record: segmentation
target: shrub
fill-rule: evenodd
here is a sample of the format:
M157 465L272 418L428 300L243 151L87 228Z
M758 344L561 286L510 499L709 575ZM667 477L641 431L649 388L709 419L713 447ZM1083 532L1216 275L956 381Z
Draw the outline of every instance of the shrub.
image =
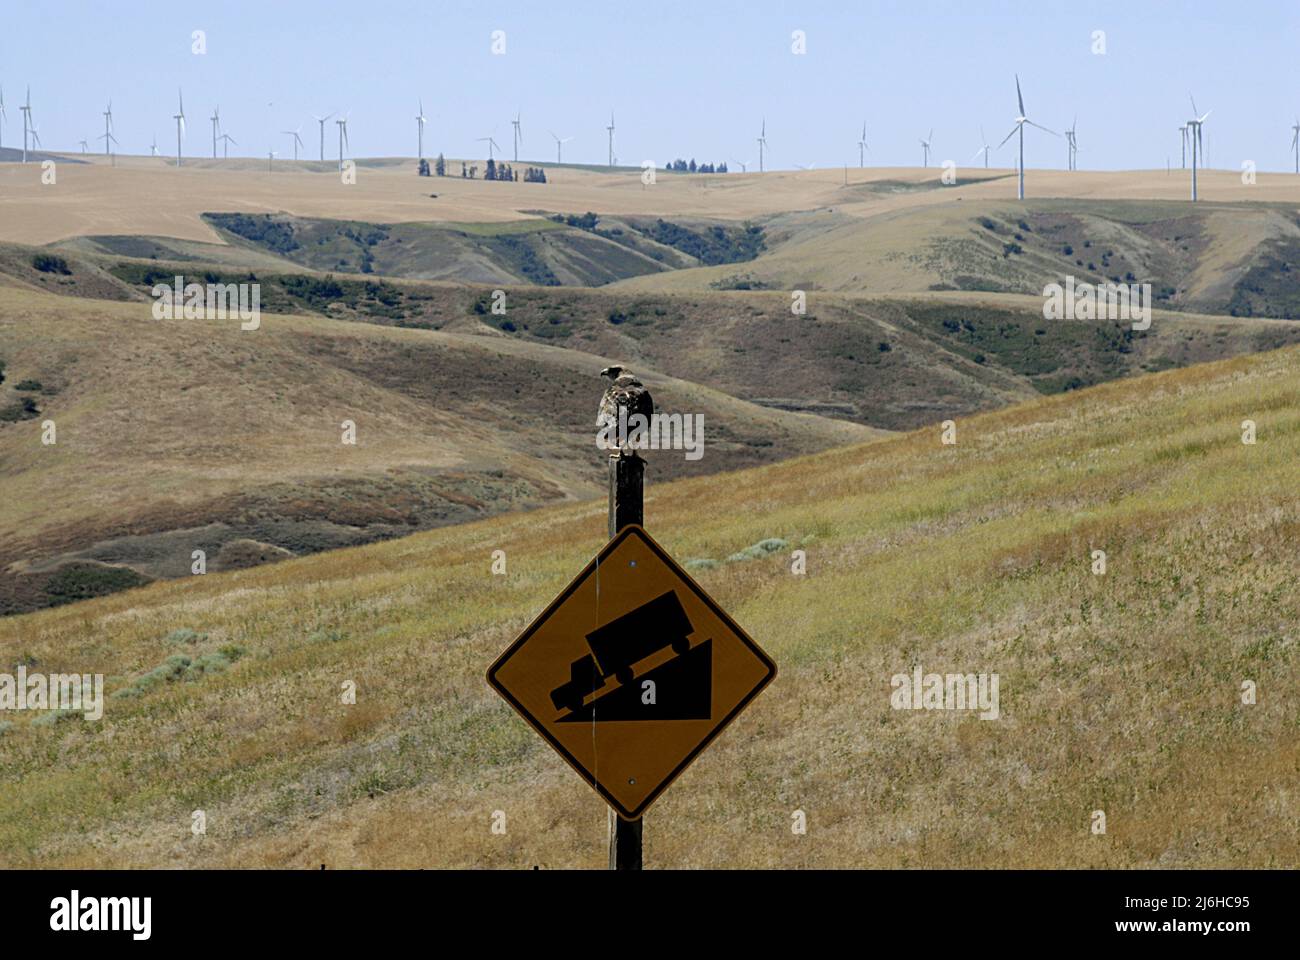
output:
M71 271L64 259L58 256L45 254L38 254L33 257L32 264L35 269L41 272L63 275L71 275Z

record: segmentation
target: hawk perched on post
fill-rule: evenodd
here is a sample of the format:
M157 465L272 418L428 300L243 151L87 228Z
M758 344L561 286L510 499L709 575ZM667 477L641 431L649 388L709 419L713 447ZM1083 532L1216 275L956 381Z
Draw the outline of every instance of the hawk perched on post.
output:
M597 420L598 428L605 429L608 425L610 438L626 453L631 446L623 442L629 440L635 441L638 434L648 428L654 407L651 395L639 379L627 372L622 366L614 365L601 370L601 376L611 380L600 402ZM627 436L619 436L620 422L627 432ZM645 420L633 423L632 418L639 414ZM621 418L620 411L626 411Z

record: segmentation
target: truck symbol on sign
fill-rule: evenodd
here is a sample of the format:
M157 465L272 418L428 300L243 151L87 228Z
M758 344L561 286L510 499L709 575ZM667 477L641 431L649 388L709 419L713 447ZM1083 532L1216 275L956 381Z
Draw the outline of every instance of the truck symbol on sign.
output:
M549 693L556 709L578 711L587 696L603 688L611 676L622 685L631 684L635 664L669 646L678 655L687 653L690 648L689 636L694 629L674 591L669 591L587 634L586 640L592 652L571 663L569 680Z

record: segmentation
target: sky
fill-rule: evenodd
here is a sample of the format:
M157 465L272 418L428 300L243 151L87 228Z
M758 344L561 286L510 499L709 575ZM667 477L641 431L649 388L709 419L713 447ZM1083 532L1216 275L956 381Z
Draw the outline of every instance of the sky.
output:
M45 149L77 151L83 137L102 152L103 110L111 97L119 152L147 154L153 137L164 154L175 154L177 89L182 87L188 121L185 154L211 156L211 111L216 107L241 156L292 155L292 139L279 131L301 128L305 156L317 156L319 132L313 114L348 112L350 156L415 156L418 101L427 115L425 155L485 156L479 137L491 136L511 154L511 119L519 112L523 137L520 158L556 159L554 135L575 138L564 146L565 162L605 163L610 111L615 113L617 162L628 165L686 159L756 162L760 123L767 121L767 168L856 166L862 125L867 124L868 165L920 165L920 138L934 128L932 161L971 165L983 133L994 148L1013 127L1018 72L1029 118L1059 133L1077 116L1080 167L1102 170L1180 166L1180 125L1192 115L1189 92L1210 116L1203 130L1211 166L1236 169L1248 159L1262 170L1293 169L1291 127L1300 111L1300 4L1292 0L1128 0L1124 2L883 0L822 2L577 0L464 2L229 0L201 2L7 0L0 21L0 77L7 117L0 134L5 147L22 144L21 100L30 83L33 116ZM1026 134L1026 167L1065 167L1065 139L1032 129ZM994 165L1014 165L1014 139L991 157ZM326 157L337 157L337 133L332 122L326 132ZM205 33L206 54L193 53L195 30ZM792 52L794 30L806 37L806 53ZM504 53L493 53L493 31L504 31ZM1094 52L1096 31L1104 31L1105 53Z

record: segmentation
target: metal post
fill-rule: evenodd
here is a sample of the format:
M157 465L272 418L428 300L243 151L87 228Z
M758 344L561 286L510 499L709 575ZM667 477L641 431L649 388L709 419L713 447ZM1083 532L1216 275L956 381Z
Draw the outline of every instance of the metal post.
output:
M611 539L626 525L643 523L643 494L645 461L634 451L626 454L620 453L609 457L609 512L608 531ZM615 870L642 870L642 844L643 822L640 818L632 821L624 820L610 808L609 813L609 868Z

